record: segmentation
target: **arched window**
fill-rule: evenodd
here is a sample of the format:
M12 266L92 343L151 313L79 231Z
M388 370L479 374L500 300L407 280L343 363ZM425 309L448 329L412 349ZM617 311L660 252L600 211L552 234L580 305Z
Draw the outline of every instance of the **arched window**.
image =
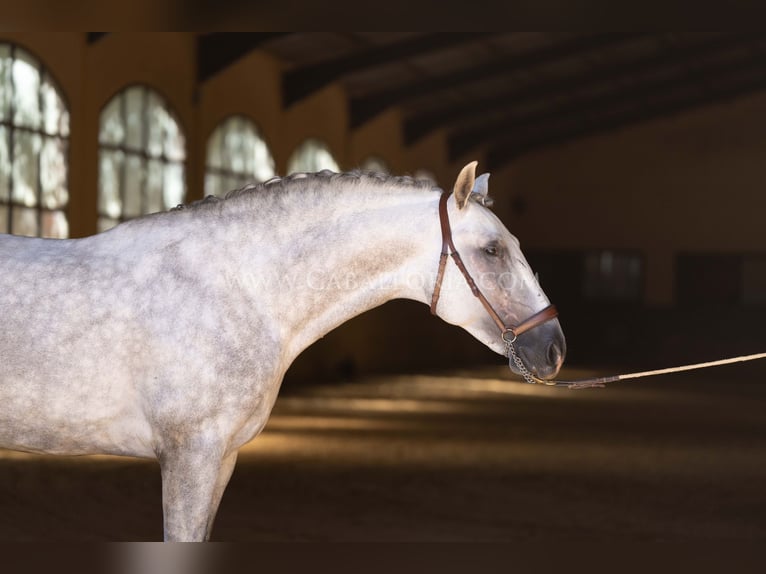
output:
M363 162L361 168L366 171L376 172L381 173L389 173L389 169L386 163L382 158L375 156L370 156Z
M205 195L222 195L229 191L242 187L248 183L265 181L275 176L275 164L268 147L260 135L253 122L242 116L232 116L218 126L208 140L207 149L205 188Z
M20 235L64 238L68 236L68 223L65 211L68 201L68 157L69 113L60 90L42 64L25 50L13 44L0 43L0 232Z
M177 120L164 98L146 86L130 86L114 96L101 112L99 136L100 150L99 165L99 230L104 231L125 220L145 214L164 210L183 202L186 188L184 172L185 152L185 138Z
M288 173L305 172L311 173L327 169L336 172L340 171L338 164L325 144L317 139L310 138L304 141L293 153L288 162Z

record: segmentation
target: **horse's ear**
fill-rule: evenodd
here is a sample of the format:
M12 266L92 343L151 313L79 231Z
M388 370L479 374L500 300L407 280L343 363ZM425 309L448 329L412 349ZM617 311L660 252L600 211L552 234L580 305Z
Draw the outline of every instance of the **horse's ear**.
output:
M478 163L477 161L473 161L464 166L458 175L454 186L453 191L459 209L463 209L467 203L473 190L475 182L475 171Z
M484 173L477 177L471 193L487 197L488 193L488 182L490 175L489 173Z
M474 201L486 207L491 207L493 204L493 200L488 195L488 185L489 173L485 173L476 178L470 198L470 200Z

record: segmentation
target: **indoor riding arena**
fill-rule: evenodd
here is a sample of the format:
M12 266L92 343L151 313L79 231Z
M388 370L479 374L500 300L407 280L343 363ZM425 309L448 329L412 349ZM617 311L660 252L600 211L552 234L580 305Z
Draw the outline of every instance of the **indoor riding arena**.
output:
M598 542L601 547L625 541L716 542L766 540L766 328L766 34L692 33L602 34L540 33L0 33L0 541L163 541ZM731 359L735 362L574 388L564 383Z

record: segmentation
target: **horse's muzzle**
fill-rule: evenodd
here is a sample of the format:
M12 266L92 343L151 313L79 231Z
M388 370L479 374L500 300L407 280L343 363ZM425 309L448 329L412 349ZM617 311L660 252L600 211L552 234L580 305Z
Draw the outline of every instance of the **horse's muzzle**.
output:
M564 362L566 351L566 341L558 320L552 320L520 335L515 343L517 352L527 369L537 378L547 380L555 378ZM512 371L517 372L517 367L510 359L509 364Z

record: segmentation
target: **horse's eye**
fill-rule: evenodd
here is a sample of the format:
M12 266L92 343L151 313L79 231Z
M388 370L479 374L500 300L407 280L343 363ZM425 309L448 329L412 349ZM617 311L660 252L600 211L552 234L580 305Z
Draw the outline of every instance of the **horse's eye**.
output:
M489 245L484 248L484 250L485 254L492 257L496 257L499 255L499 251L496 245Z

